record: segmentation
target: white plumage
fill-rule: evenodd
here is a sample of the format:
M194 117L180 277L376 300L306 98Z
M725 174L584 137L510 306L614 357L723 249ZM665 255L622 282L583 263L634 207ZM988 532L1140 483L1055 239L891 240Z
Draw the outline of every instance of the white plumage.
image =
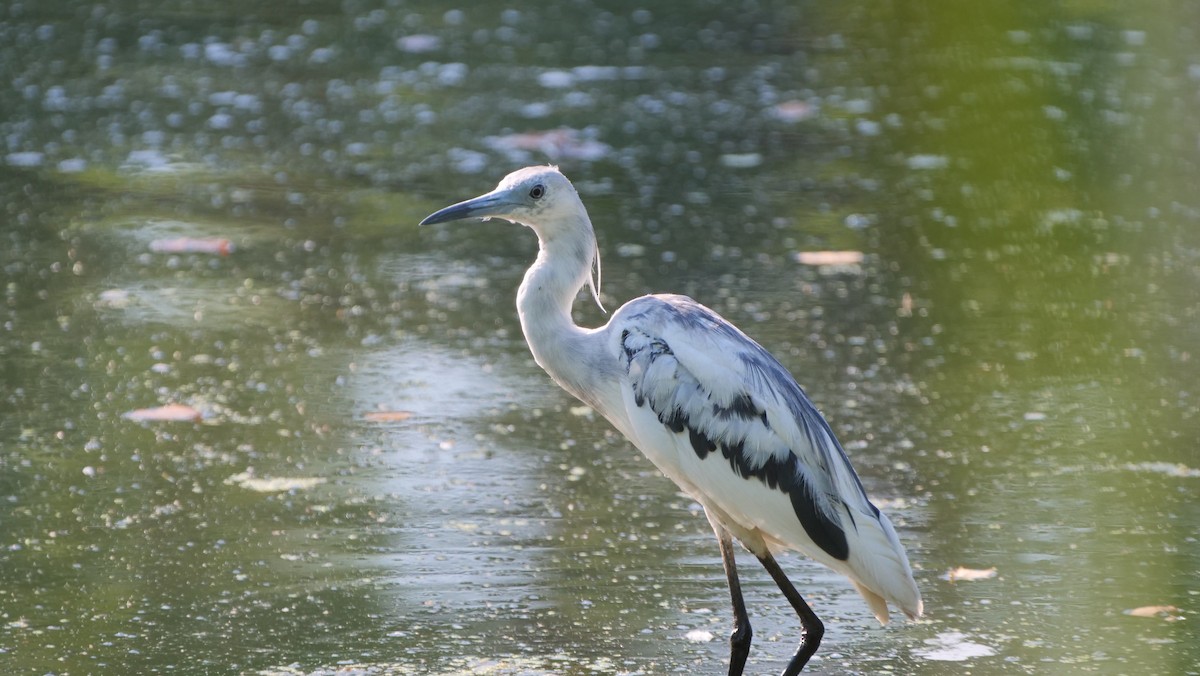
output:
M719 539L733 598L735 621L729 674L741 674L752 637L729 544L731 535L758 557L795 607L804 627L804 640L783 674L799 673L818 645L824 627L779 569L771 552L795 549L850 578L880 622L887 623L890 603L912 618L921 616L922 602L905 553L888 518L871 504L833 431L784 367L759 345L713 311L688 298L674 295L647 295L623 305L602 328L586 329L575 326L569 310L578 292L586 283L598 300L599 256L591 222L574 188L555 167L527 167L505 177L494 191L430 214L422 225L471 217L502 218L531 227L538 234L540 251L518 291L518 309L523 330L536 361L565 389L600 412L671 479L703 505Z

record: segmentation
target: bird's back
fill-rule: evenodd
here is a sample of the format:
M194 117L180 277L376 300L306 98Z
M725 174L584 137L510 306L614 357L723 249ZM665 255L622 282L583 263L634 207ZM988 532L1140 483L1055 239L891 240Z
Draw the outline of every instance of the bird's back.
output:
M610 398L601 411L647 455L658 467L698 501L751 550L796 549L851 578L882 623L888 619L887 600L912 617L921 614L921 600L904 551L888 518L870 502L834 433L789 372L761 346L711 310L684 296L654 295L633 300L617 311L602 332L609 353L622 365L620 403Z

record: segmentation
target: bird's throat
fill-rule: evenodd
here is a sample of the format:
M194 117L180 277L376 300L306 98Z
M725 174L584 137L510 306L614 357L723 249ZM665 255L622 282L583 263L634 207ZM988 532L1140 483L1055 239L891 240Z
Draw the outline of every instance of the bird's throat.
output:
M536 361L555 381L577 396L581 396L580 347L589 332L576 325L570 312L577 294L587 281L593 261L595 242L589 228L573 237L544 238L539 232L540 251L536 260L526 273L517 295L518 312L524 334Z

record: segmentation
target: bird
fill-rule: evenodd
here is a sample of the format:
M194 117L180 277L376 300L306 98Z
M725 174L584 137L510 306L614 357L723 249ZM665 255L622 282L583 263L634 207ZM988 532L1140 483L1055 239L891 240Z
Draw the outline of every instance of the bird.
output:
M825 625L786 576L773 555L793 549L849 578L881 624L889 621L889 603L914 620L922 615L923 603L905 551L889 518L872 503L831 427L788 370L764 348L716 312L683 295L657 294L634 298L612 313L604 327L578 327L572 316L573 303L585 285L601 310L599 248L590 217L574 185L554 166L530 166L508 173L492 191L433 212L419 223L423 226L467 219L499 219L529 227L536 234L540 249L517 291L517 309L522 330L536 363L563 389L601 414L664 474L701 505L716 536L729 589L733 613L728 675L740 676L747 660L753 635L735 562L735 540L759 560L798 615L801 625L800 644L781 674L799 674L819 647Z

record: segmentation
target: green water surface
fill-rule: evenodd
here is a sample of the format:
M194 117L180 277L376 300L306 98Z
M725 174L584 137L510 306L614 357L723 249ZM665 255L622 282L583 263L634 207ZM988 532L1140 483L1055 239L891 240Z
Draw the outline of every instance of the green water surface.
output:
M512 299L537 244L531 233L502 222L416 226L433 209L483 192L521 165L554 161L577 184L599 233L607 307L648 292L685 292L720 312L777 354L831 421L874 499L895 521L925 598L926 618L880 628L846 580L796 555L781 562L828 626L811 671L832 674L1200 674L1200 6L1194 3L540 2L449 4L395 0L43 2L0 5L0 672L13 673L723 674L730 615L716 544L700 510L600 419L556 388L529 357ZM800 626L769 578L744 556L743 583L756 633L747 674L777 673L794 650ZM199 421L144 421L131 411L172 403L194 408ZM861 262L811 266L802 252L861 252ZM581 297L576 320L594 326L606 318Z

